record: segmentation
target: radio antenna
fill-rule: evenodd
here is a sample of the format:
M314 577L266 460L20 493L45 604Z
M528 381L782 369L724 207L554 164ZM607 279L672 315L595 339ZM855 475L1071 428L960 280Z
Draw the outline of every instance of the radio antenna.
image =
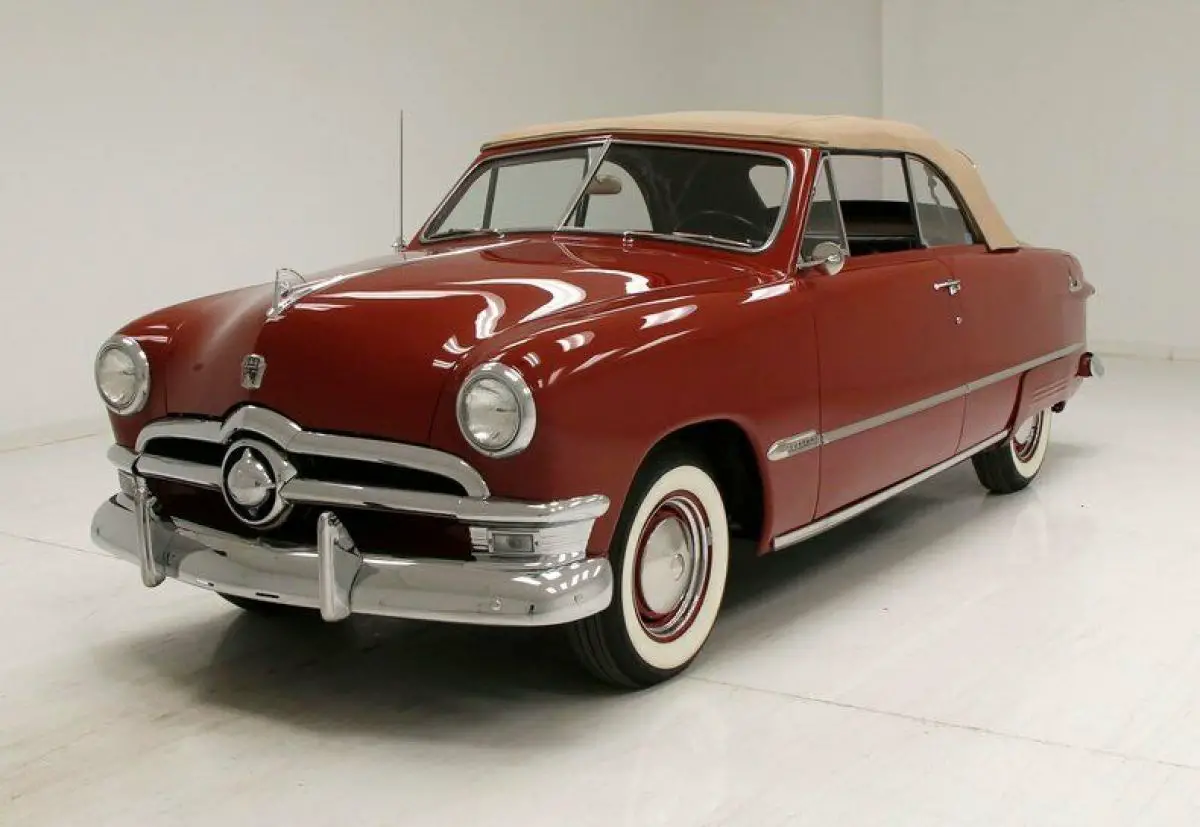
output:
M397 236L392 245L393 249L398 253L404 250L406 243L404 235L404 213L403 209L404 201L404 112L401 108L399 118L398 156L398 229Z

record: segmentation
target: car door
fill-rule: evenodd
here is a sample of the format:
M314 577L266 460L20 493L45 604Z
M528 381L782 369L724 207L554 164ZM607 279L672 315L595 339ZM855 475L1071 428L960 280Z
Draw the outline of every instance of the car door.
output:
M957 299L946 266L920 242L903 162L900 157L836 154L828 155L816 185L800 255L811 256L813 245L832 236L848 251L843 270L831 276L821 268L806 268L804 277L813 294L819 359L821 446L818 518L935 465L955 454L963 422L964 401L959 380L964 367Z
M924 244L937 254L957 284L964 362L962 382L969 388L958 450L966 450L1008 428L1017 403L1023 373L1033 367L1064 359L1062 368L1038 371L1039 391L1052 391L1071 380L1075 365L1062 355L1072 345L1082 346L1082 320L1075 297L1085 294L1064 256L1029 248L994 253L981 243L970 216L944 175L926 160L911 155L906 159Z

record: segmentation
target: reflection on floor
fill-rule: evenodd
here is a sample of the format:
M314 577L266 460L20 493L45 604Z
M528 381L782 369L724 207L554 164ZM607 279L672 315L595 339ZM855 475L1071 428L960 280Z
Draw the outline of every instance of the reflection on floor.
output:
M90 548L86 536L92 507L114 487L101 437L0 454L0 735L0 823L7 825L259 824L317 825L835 825L1200 824L1200 475L1200 365L1119 361L1056 420L1048 464L1034 490L1009 498L986 497L967 466L955 469L842 528L774 558L741 560L716 637L687 677L651 691L625 696L598 688L575 671L553 631L529 633L358 619L341 625L264 622L178 583L143 590L135 570Z

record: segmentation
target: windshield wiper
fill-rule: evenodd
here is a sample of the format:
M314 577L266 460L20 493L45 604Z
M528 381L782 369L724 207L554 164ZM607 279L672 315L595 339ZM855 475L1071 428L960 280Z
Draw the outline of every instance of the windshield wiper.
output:
M692 240L716 246L725 246L743 249L755 249L757 245L746 241L705 234L682 231L662 232L635 230L623 231L622 236L663 240Z
M724 237L705 234L682 231L674 231L670 235L721 244L726 244L740 248L753 249L756 245L746 240L741 240Z
M442 231L426 237L427 241L443 240L455 238L463 238L477 236L494 236L499 237L504 236L502 232L498 230L490 228L456 228Z

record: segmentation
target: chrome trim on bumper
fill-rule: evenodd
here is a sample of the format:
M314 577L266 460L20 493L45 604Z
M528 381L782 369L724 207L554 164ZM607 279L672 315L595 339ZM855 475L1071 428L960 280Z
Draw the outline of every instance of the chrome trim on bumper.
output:
M145 455L135 460L137 476L169 480L215 490L220 489L222 484L220 467L170 458Z
M400 558L360 554L336 515L322 514L315 546L291 545L251 540L190 524L153 517L151 497L143 494L136 503L119 494L100 505L91 528L93 541L119 558L139 566L146 585L157 585L165 576L212 591L254 599L319 609L324 618L333 622L354 613L485 625L540 626L568 623L605 610L612 600L613 578L608 560L592 558L534 571L507 571L486 563Z
M594 520L607 512L609 501L605 496L595 495L548 503L528 503L517 501L478 499L441 494L293 478L282 486L281 495L289 502L319 505L361 507L454 518L462 522L500 525L543 526Z
M113 444L108 449L106 455L110 463L116 467L118 471L127 474L132 474L133 466L138 457L136 453L125 448L119 445Z

